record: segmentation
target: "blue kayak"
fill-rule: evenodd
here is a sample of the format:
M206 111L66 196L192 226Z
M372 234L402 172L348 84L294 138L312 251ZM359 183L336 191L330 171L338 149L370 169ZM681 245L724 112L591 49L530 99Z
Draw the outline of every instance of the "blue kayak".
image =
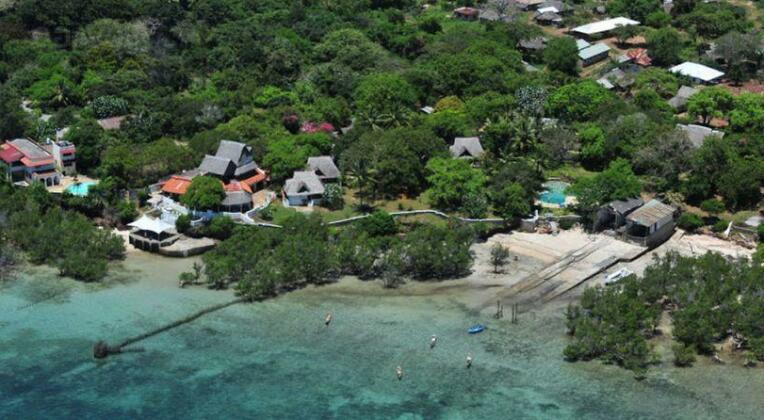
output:
M471 334L475 334L483 332L485 329L485 327L484 326L480 324L476 324L468 329L468 333Z

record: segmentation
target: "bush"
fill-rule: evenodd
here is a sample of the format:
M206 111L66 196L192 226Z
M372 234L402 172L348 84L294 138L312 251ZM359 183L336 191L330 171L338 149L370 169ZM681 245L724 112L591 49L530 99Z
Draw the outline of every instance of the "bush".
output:
M114 96L109 95L107 96L102 96L95 99L91 104L92 111L96 118L101 119L116 116L125 115L128 111L128 102L124 99Z
M759 239L760 242L764 242L764 224L758 226L757 231Z
M116 213L120 223L124 225L131 222L136 219L138 215L138 211L135 207L134 203L128 200L121 200L116 206Z
M691 366L696 360L696 352L694 348L681 343L676 343L672 345L672 349L674 356L674 365L681 367L687 367Z
M715 215L721 213L726 209L723 202L717 199L709 199L703 201L700 206L702 210L710 214Z
M215 216L211 221L208 226L205 227L204 232L205 235L213 238L223 240L229 238L232 234L235 227L235 223L230 217L224 216Z
M180 215L176 220L175 226L178 233L186 233L191 227L191 220L190 216L183 214L185 215Z
M729 224L729 222L725 220L721 219L717 221L713 225L712 229L714 232L719 233L723 232L728 228Z
M561 218L559 221L559 225L560 229L564 230L568 230L572 228L577 222L576 219L570 218Z
M386 212L381 210L377 210L368 217L362 219L357 222L357 226L359 230L366 233L371 237L375 237L392 235L398 233L398 228L395 220L391 215Z
M764 361L764 337L758 337L760 338L750 339L749 344L752 352L757 360Z
M702 219L698 215L691 213L684 213L678 218L677 224L680 228L688 232L693 232L695 231L704 225Z
M338 210L344 208L344 199L342 187L336 184L328 184L325 189L322 199L322 205L328 209L333 210Z

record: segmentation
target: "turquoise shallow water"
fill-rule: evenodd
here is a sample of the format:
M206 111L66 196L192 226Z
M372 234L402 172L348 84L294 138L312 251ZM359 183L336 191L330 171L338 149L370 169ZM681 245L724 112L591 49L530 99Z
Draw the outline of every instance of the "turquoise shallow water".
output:
M57 278L49 269L37 268L0 288L0 418L541 418L545 419L682 418L761 418L764 370L703 364L691 369L675 369L667 362L652 370L647 380L637 382L624 370L595 363L566 364L559 355L565 343L561 306L522 315L518 325L494 319L469 307L466 297L428 284L410 285L396 291L384 291L378 284L347 280L332 286L302 290L268 302L234 306L139 344L146 352L125 354L96 362L90 357L92 343L100 337L113 343L210 304L231 299L230 294L197 289L177 289L176 276L192 263L134 254L127 259L125 271L104 286L86 286ZM467 335L465 329L476 322L484 322L489 330L476 336ZM474 367L467 371L463 362L468 351L474 355ZM325 312L332 311L335 319L328 329L322 323ZM399 364L406 372L403 381L396 381L394 369ZM439 336L438 346L430 351L428 344L431 333Z

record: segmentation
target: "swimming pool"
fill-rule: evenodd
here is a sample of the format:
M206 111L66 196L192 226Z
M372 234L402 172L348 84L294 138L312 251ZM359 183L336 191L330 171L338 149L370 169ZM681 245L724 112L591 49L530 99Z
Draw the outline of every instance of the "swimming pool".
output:
M88 193L91 186L96 184L96 182L82 182L80 183L75 183L68 186L65 191L73 195L80 196L87 196Z
M543 184L545 190L539 195L539 199L542 203L561 206L566 203L566 191L570 184L559 181L550 181Z

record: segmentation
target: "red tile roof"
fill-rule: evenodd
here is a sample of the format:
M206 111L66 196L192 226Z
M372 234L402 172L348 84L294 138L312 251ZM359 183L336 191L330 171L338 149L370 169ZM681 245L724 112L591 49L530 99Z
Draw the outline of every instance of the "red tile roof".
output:
M250 186L263 181L267 179L267 173L261 169L257 168L257 174L252 176L252 177L242 180L241 182Z
M0 157L4 162L9 164L17 161L21 159L24 155L19 151L11 145L6 143L5 145L0 146Z
M167 181L166 181L162 187L162 191L166 193L173 194L181 195L185 194L187 190L191 183L190 179L174 175Z
M25 157L21 159L21 161L26 167L36 167L41 166L50 165L54 164L54 160L52 158L36 160L32 160L26 157Z

